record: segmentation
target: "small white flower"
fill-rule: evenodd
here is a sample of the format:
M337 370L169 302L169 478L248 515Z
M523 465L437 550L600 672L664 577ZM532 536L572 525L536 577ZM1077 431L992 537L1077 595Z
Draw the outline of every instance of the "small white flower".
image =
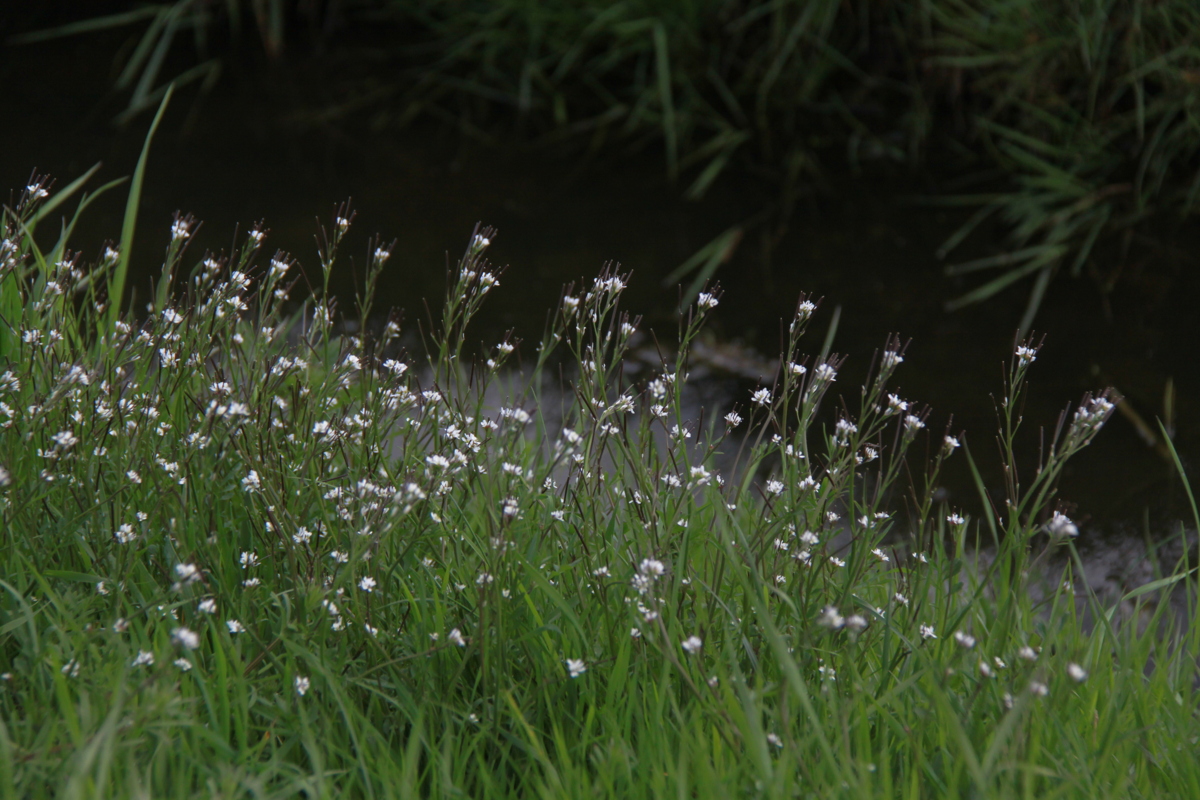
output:
M1029 690L1033 695L1041 697L1046 697L1049 692L1048 687L1044 684L1033 680L1029 685Z
M830 628L832 630L837 630L843 627L846 623L846 621L834 606L831 605L824 608L821 615L818 619L818 624L824 627Z
M59 449L66 450L71 448L79 441L72 431L68 430L64 430L51 437L52 440Z
M772 400L771 391L765 388L761 388L754 392L751 399L756 404L762 406L766 406L770 404Z
M236 619L226 620L226 625L230 634L236 634L245 632L245 627Z
M1076 663L1072 662L1067 665L1067 672L1070 678L1075 681L1080 683L1086 680L1088 673L1083 667Z
M1038 657L1037 652L1032 647L1024 646L1018 650L1017 656L1028 661L1036 661Z
M215 614L217 607L215 600L211 598L206 598L199 603L198 607L198 611L205 614Z
M701 292L698 296L697 304L700 309L708 309L715 308L719 303L718 299L713 294Z
M448 640L453 644L460 647L466 647L467 642L458 628L453 628L447 635Z
M154 654L150 651L140 650L132 663L132 666L152 666L155 662Z
M933 627L929 625L919 625L919 633L923 639L934 639L938 638Z
M171 638L174 643L188 650L196 650L200 645L200 636L193 631L185 627L178 627L171 631Z
M956 631L953 636L956 642L965 649L971 649L975 646L976 642L974 637L962 631Z
M188 563L180 563L175 566L175 572L180 581L184 583L192 583L200 579L200 571L194 564Z
M687 652L691 654L695 654L702 648L703 642L698 636L693 635L684 640L681 644L682 648Z
M1073 521L1059 511L1055 511L1050 521L1046 526L1047 533L1054 539L1061 539L1074 538L1078 536L1079 532L1077 527Z
M730 428L736 427L742 423L742 417L735 412L731 411L725 415L724 420Z
M1022 365L1027 365L1036 360L1037 349L1032 347L1022 346L1016 348L1015 354Z
M572 678L576 678L586 672L586 665L584 661L580 659L566 659L566 663L570 677Z
M372 592L377 584L375 579L369 576L364 576L359 582L359 587L362 591L370 593Z
M181 657L176 659L173 663L177 668L184 672L190 671L193 666L191 662L186 659Z
M295 691L298 696L304 696L309 690L311 683L309 678L305 676L301 676L297 675L294 680L294 685Z
M766 489L770 494L777 495L781 494L784 490L785 487L783 483L777 480L769 480L766 485Z

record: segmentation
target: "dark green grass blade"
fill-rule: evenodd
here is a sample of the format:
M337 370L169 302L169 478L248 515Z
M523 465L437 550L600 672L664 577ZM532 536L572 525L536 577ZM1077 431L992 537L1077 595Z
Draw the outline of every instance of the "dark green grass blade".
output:
M151 143L173 93L173 85L167 90L147 134L131 183L124 216L118 257L114 271L108 286L108 296L109 308L100 335L110 330L119 317L131 255L146 165Z

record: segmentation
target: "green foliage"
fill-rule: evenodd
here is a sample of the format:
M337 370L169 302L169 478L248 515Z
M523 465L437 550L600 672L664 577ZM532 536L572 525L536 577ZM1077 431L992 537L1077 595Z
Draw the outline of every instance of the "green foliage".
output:
M626 278L610 271L562 297L527 373L508 382L509 341L474 357L464 346L471 317L500 284L486 258L489 231L476 231L454 271L422 363L398 350L395 325L341 334L327 294L290 302L297 266L283 253L262 264L263 234L253 230L236 253L180 270L192 221L177 219L151 315L102 325L105 299L76 256L53 265L45 281L26 227L50 198L31 188L5 217L0 281L20 302L0 323L16 352L0 361L0 788L2 796L699 797L1059 797L1194 796L1199 788L1196 654L1200 640L1151 602L1171 591L1195 592L1186 561L1172 579L1126 597L1147 625L1119 625L1095 597L1077 598L1058 581L1039 606L1032 591L1041 559L1058 547L1074 555L1073 524L1052 508L1062 467L1095 436L1113 408L1105 396L1089 398L1047 443L1032 481L1018 478L1013 451L1032 344L1015 352L1002 407L1008 502L974 524L933 501L939 470L965 459L955 438L934 438L929 468L908 487L906 453L925 438L924 416L887 388L904 352L893 339L857 399L828 431L815 420L842 361L802 356L799 345L815 306L802 300L791 323L778 377L728 417L695 419L685 400L689 347L719 295L706 291L681 314L678 348L651 377L629 383L622 362L638 322L619 306ZM326 285L353 218L344 207L317 239ZM550 364L566 377L570 389L555 401ZM376 246L369 275L386 268L390 250ZM984 529L995 533L991 552L971 546Z

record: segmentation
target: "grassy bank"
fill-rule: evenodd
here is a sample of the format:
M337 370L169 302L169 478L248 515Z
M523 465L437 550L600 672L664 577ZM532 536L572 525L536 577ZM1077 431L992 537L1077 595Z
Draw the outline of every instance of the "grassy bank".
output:
M760 228L767 247L786 229L795 200L830 178L829 164L891 162L933 168L945 187L932 201L975 210L936 255L949 260L948 274L968 277L969 288L949 305L959 309L1019 283L1028 286L1029 300L1019 327L1028 330L1055 275L1089 276L1108 294L1137 259L1134 235L1145 222L1191 218L1200 204L1200 41L1200 8L1191 0L1075 0L983 2L972 0L898 0L859 4L836 0L630 0L618 3L374 0L329 7L285 1L227 5L227 26L207 3L179 0L112 18L112 24L149 24L130 44L117 84L130 92L130 111L153 107L166 86L164 53L191 35L203 58L177 80L212 80L219 65L206 44L254 24L268 53L346 28L350 44L335 61L356 75L318 115L322 121L367 109L376 125L402 125L416 118L439 118L480 141L511 142L514 134L553 149L607 154L650 149L663 153L664 172L697 199L730 167L759 174L778 185L778 201L768 213L740 221L712 242L710 271L747 227ZM958 246L982 226L1008 244L977 259L957 256Z
M1037 474L1017 476L1013 443L1036 344L1016 349L1003 393L1001 442L1011 468L1007 505L972 521L933 500L939 471L975 469L960 432L928 431L922 410L887 388L904 350L890 340L862 390L836 382L840 358L804 356L801 341L816 308L802 298L788 327L780 374L720 419L683 417L688 345L720 297L712 291L681 313L678 356L636 385L622 378L622 354L638 322L619 307L625 278L613 271L566 291L539 344L468 348L470 318L505 280L487 261L487 231L477 232L448 277L446 302L426 330L424 365L396 347L397 326L366 325L350 336L320 287L327 284L353 217L343 209L322 232L312 298L301 298L300 267L253 231L233 254L182 267L192 220L176 222L157 294L143 319L116 315L107 300L122 258L113 251L91 266L65 249L43 255L28 234L47 198L36 183L4 218L0 351L0 796L711 797L1194 797L1200 790L1196 677L1199 632L1181 630L1152 605L1167 590L1195 592L1187 570L1125 598L1148 606L1152 625L1083 628L1072 584L1035 606L1026 587L1033 560L1049 549L1074 550L1075 524L1056 510L1055 484L1065 464L1093 439L1113 409L1106 395L1086 398L1045 444ZM569 383L562 427L548 428L540 393L549 364ZM518 355L535 376L495 408L481 399ZM369 323L371 286L391 254L375 244L356 318ZM820 405L843 397L833 428L813 423ZM986 568L970 569L976 540L999 548ZM714 456L734 449L738 466L718 475Z

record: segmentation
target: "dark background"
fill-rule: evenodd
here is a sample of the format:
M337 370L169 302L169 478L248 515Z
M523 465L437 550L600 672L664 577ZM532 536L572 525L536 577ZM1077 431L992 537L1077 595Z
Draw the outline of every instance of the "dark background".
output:
M357 48L377 44L379 32L350 26L313 36L300 25L283 56L269 58L251 30L235 41L214 41L223 69L210 92L191 85L177 93L151 150L135 245L135 293L144 298L161 262L174 212L193 213L204 225L189 247L193 258L232 247L237 232L263 221L269 232L266 251L290 251L317 281L313 234L348 197L358 214L334 288L348 309L374 235L397 242L376 307L404 307L410 326L441 300L447 264L456 260L477 221L499 228L491 257L509 268L477 328L479 339L492 342L507 328L534 342L565 281L592 276L609 260L634 273L625 304L666 340L673 338L676 290L659 285L662 278L705 243L770 200L771 184L754 175L730 172L699 202L687 202L665 177L658 151L589 159L521 146L485 147L437 120L420 120L404 129L378 129L368 113L336 114L368 67L356 59ZM998 394L1028 290L1025 283L959 313L946 313L942 306L965 289L948 278L933 253L965 216L919 203L953 177L953 170L877 164L855 171L834 162L824 181L805 192L770 258L750 235L717 275L725 294L712 325L716 342L773 354L799 291L825 298L808 345L816 353L835 305L843 311L833 350L851 355L837 385L852 408L872 353L893 331L914 341L896 380L903 396L934 407L929 426L938 439L951 414L989 477L995 478L993 395ZM1035 327L1048 338L1034 370L1023 445L1035 454L1038 425L1053 426L1059 412L1086 391L1113 385L1149 424L1162 415L1165 387L1175 383L1176 446L1189 465L1200 450L1196 237L1195 225L1163 224L1137 240L1137 257L1119 296L1104 295L1089 280L1055 280ZM104 163L92 186L132 173L152 115L114 124L129 99L112 88L122 59L142 31L133 27L0 49L4 125L0 127L0 184L18 192L35 169L64 185L98 162ZM1080 504L1075 514L1120 529L1161 526L1182 510L1178 478L1119 414L1090 450L1075 461L1063 487L1063 499ZM7 4L0 16L5 37L129 7L121 2ZM73 242L92 261L120 230L126 192L122 185L86 212ZM947 481L952 504L972 507L966 461L957 457ZM163 74L196 64L196 52L178 46ZM984 230L964 256L986 254L1003 233ZM754 383L728 378L730 396L743 403Z

